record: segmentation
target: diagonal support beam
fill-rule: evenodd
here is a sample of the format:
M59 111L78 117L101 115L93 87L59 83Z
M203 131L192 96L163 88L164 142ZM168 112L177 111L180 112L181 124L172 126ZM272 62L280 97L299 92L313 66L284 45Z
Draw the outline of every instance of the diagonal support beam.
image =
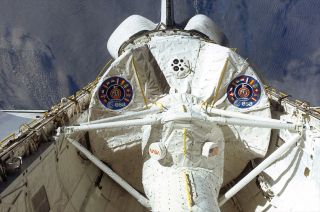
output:
M302 135L296 134L298 135L293 136L290 140L282 145L261 163L255 168L247 175L243 178L234 186L222 196L219 200L219 207L220 207L236 194L252 180L269 166L281 157L283 153L287 151L300 140L301 136Z
M73 139L67 138L71 144L83 154L94 164L112 179L131 195L142 205L150 209L150 204L148 199L141 194L123 179L113 171L90 152L84 147L79 143Z

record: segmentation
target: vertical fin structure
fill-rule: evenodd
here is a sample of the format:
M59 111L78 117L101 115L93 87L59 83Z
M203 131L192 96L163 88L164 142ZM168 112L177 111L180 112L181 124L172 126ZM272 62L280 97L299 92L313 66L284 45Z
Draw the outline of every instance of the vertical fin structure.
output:
M174 25L173 4L173 0L161 0L161 22L166 25L167 28L172 28Z

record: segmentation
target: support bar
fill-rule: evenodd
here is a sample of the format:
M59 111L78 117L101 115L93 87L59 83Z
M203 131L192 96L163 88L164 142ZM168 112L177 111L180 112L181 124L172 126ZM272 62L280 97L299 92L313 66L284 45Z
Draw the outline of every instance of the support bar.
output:
M77 149L82 153L93 163L118 184L131 195L136 199L139 203L147 208L150 208L149 200L137 191L123 179L97 158L92 154L89 151L76 141L69 138L68 137L69 142Z
M236 194L244 187L253 179L269 166L282 156L283 152L284 153L300 140L301 136L297 134L297 135L293 136L290 140L282 145L261 163L255 168L247 175L243 178L234 186L222 196L219 200L219 207L220 207L231 198Z
M219 115L229 117L245 119L249 120L262 121L266 121L278 123L287 123L280 120L269 118L262 117L253 115L246 114L238 112L225 110L215 108L211 107L210 107L207 109L209 114Z
M255 120L249 120L241 118L237 118L215 117L209 117L196 114L192 115L185 114L179 113L175 113L177 114L171 114L170 116L164 117L162 119L162 123L165 123L171 121L183 121L187 122L194 121L200 121L210 123L215 123L221 125L236 125L240 126L257 127L263 128L280 129L285 129L299 131L303 128L303 125L290 123L280 122L269 121Z
M150 117L152 118L137 119L133 120L121 121L112 122L104 123L93 124L87 125L75 126L71 126L63 128L62 129L63 132L67 133L71 133L79 131L85 131L102 129L119 128L124 128L137 126L150 125L155 124L161 122L155 117Z
M269 128L274 129L278 129L299 130L299 127L303 127L302 126L291 123L275 122L266 121L256 120L249 120L237 118L232 118L216 117L212 117L208 119L212 122L223 125L235 125L252 127Z
M84 123L80 123L80 125L87 125L101 123L111 122L123 120L127 120L131 118L135 118L141 116L149 115L150 114L154 114L162 111L161 110L160 108L152 108L150 109L141 111L132 113L131 114L127 114L110 117L102 119L92 121Z
M276 129L285 129L299 131L303 128L303 124L297 124L281 122L270 121L254 120L249 120L241 118L212 117L205 116L199 115L195 115L176 113L169 116L163 116L161 119L162 124L172 121L200 121L208 123L214 123L222 125L233 125L253 127L267 128ZM160 123L160 117L154 116L152 117L147 117L142 119L138 119L122 121L117 121L104 123L84 124L77 126L70 126L61 129L67 133L71 133L79 131L85 131L103 129L118 128L122 128L138 126L149 125Z

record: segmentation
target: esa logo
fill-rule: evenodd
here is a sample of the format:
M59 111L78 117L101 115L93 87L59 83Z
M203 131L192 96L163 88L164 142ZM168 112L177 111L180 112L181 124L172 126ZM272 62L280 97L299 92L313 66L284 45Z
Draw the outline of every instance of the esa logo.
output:
M227 97L230 103L239 108L248 108L253 106L260 100L261 94L261 87L258 81L252 77L250 76L242 75L232 80L227 89Z
M105 80L100 86L98 92L100 102L107 108L111 110L119 110L124 108L128 106L132 100L133 98L133 90L131 84L125 79L121 77L115 76L114 77L110 77Z

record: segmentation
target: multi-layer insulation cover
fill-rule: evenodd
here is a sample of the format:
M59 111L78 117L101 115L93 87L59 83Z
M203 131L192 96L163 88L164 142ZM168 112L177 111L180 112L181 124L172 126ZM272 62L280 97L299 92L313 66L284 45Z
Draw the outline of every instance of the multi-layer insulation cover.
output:
M221 126L201 121L199 117L209 116L211 107L265 117L270 117L270 105L261 81L247 62L231 49L186 34L178 33L159 36L153 36L144 43L126 49L122 55L118 57L100 80L91 101L89 121L131 113L157 107L161 108L164 112L149 116L157 116L161 120L158 124L150 125L91 131L89 135L93 153L108 164L118 173L137 189L146 193L154 210L158 211L171 210L176 211L182 208L204 209L213 210L217 207L217 202L208 205L208 199L216 199L221 185L227 183L238 175L251 159L265 156L270 138L270 129L238 126ZM128 91L130 96L120 107L103 103L104 96L100 92L107 83L118 79L131 87ZM256 98L243 101L232 98L232 94L247 97L248 88L257 89L258 94ZM177 121L169 118L181 113L190 118L186 121ZM151 157L156 150L161 156L155 158ZM233 88L238 94L230 93ZM163 204L157 204L161 198ZM257 86L250 88L250 83ZM247 83L249 87L242 86Z

